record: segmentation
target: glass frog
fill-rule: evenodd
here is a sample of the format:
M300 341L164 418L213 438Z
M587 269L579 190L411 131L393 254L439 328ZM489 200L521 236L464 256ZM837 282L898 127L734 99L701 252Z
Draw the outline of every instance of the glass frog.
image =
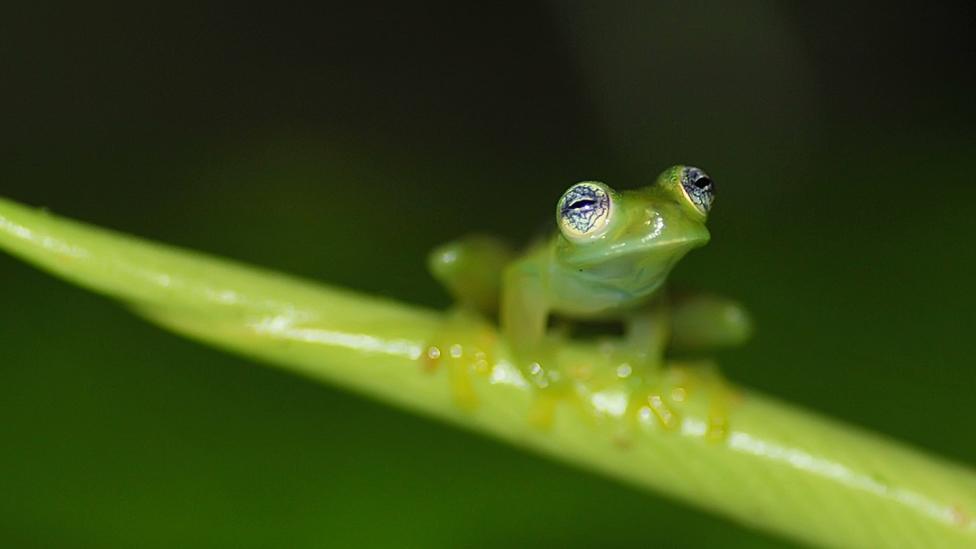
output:
M665 349L681 350L739 343L748 337L751 323L742 308L732 301L707 295L668 295L663 288L670 271L686 253L707 243L711 235L705 225L714 198L715 184L703 170L687 166L673 166L662 173L653 184L634 190L618 191L601 182L587 181L574 184L557 201L555 217L557 231L518 254L501 241L487 236L468 236L435 249L428 260L433 276L443 283L462 307L498 317L501 330L523 375L543 388L558 384L558 365L554 364L549 316L572 320L621 321L625 330L615 346L616 361L652 377L662 364Z

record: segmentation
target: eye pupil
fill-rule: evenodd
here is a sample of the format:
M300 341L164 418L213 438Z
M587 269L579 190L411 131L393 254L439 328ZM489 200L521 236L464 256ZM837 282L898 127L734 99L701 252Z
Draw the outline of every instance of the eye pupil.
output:
M704 172L698 168L690 167L686 167L681 178L681 184L689 200L702 212L707 214L711 206L714 196L715 189L713 180Z
M580 209L592 206L596 204L596 201L592 199L581 199L583 200L578 200L569 205L569 209Z
M693 181L694 185L701 189L706 190L710 189L712 186L712 180L707 176L702 175Z

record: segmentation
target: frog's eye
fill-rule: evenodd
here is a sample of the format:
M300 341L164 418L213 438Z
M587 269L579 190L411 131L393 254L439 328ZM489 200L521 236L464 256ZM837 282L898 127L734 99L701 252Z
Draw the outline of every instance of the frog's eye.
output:
M570 187L563 195L559 201L557 211L557 219L560 230L568 239L575 241L583 241L602 235L608 227L612 208L612 198L609 189L602 184L594 182L583 182Z
M681 188L685 196L695 207L700 212L704 215L708 215L714 196L714 191L715 187L711 178L703 171L697 168L691 167L684 167L680 175Z

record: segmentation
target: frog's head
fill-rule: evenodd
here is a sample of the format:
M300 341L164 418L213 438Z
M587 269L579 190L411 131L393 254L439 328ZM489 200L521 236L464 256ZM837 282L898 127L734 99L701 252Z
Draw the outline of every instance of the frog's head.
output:
M618 192L599 182L581 182L570 187L559 200L556 215L561 236L555 245L555 261L564 268L571 269L591 281L637 295L651 293L660 286L675 263L689 251L706 243L710 236L705 224L714 194L714 183L701 169L675 165L661 174L654 184L637 190Z

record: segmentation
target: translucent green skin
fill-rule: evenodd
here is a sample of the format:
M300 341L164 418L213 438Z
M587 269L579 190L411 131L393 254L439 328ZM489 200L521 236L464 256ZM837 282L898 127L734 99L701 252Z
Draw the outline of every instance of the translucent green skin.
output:
M431 270L462 304L490 313L498 311L502 331L517 354L530 364L546 354L543 343L550 314L581 320L620 320L625 323L628 348L638 363L657 365L669 341L685 348L739 343L748 337L750 326L747 315L736 303L712 297L696 296L671 300L662 291L671 269L687 252L708 242L710 235L705 223L708 214L692 202L678 181L684 166L675 166L662 173L652 185L621 193L595 182L610 195L611 208L599 231L580 235L564 228L563 212L557 206L557 225L561 230L530 247L522 256L515 256L504 244L487 236L467 237L436 249L430 259Z

